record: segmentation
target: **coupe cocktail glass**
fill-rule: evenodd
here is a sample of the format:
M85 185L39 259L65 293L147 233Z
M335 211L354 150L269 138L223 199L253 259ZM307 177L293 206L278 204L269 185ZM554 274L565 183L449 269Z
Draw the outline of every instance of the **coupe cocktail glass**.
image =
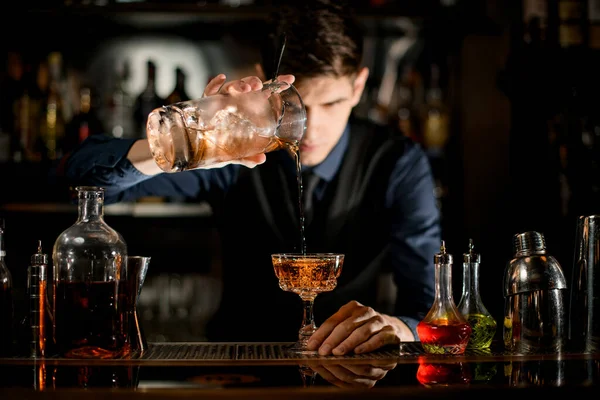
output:
M337 286L337 279L341 274L344 258L344 254L324 253L281 253L272 255L272 261L276 275L279 280L279 285L282 290L298 294L302 300L304 312L298 340L291 348L290 351L301 354L316 354L316 351L307 350L307 342L310 337L317 329L314 319L313 310L314 300L319 293L331 291Z

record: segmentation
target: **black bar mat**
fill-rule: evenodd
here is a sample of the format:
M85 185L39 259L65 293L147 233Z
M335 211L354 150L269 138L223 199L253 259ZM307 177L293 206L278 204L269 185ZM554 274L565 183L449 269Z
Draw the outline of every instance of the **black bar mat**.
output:
M293 343L203 343L152 343L147 351L136 358L140 360L258 360L290 360L308 358L324 358L324 356L298 355L286 351ZM356 355L352 354L338 357L346 359L381 359L396 358L405 355L418 355L424 353L419 342L403 343L402 347L396 346L390 346L374 352ZM326 358L336 358L334 355Z

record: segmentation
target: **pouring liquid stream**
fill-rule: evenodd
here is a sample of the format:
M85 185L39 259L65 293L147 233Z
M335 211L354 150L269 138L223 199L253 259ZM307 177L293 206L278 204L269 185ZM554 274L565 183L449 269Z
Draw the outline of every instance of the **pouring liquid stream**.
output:
M286 143L287 148L294 158L296 162L297 183L298 189L298 201L300 224L300 233L301 239L300 248L303 255L306 255L307 248L306 247L305 224L304 205L302 200L303 198L303 185L301 169L301 159L299 149L299 142L294 142L292 143ZM272 81L275 82L279 73L279 68L285 48L287 36L284 33L279 39L279 48L276 53L277 57L276 59L272 77Z

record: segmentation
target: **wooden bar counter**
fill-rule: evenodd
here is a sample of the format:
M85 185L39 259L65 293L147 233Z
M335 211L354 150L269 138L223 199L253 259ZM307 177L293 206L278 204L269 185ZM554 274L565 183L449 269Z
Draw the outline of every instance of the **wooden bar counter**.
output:
M143 399L229 399L234 398L291 399L462 398L481 398L485 396L526 399L559 395L596 398L600 392L600 354L571 353L518 355L504 352L495 344L489 352L469 351L459 356L426 355L417 341L367 354L338 357L300 357L291 355L285 351L287 343L178 343L152 343L146 352L123 359L102 360L6 358L0 359L0 399Z

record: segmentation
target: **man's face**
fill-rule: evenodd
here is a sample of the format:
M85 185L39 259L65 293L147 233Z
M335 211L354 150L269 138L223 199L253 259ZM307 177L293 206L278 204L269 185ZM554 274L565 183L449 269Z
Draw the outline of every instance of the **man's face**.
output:
M307 126L306 131L300 143L300 155L302 164L306 166L313 166L322 162L327 156L337 143L342 135L353 107L357 105L361 97L368 74L368 69L364 68L355 76L346 76L338 78L330 76L323 76L305 79L297 81L295 85L306 107L307 115Z

